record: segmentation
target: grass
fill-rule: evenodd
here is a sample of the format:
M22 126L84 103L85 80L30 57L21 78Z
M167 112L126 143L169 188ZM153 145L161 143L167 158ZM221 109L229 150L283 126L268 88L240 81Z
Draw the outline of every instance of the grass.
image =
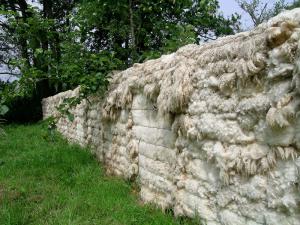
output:
M0 137L0 225L32 224L41 225L47 224L64 225L82 225L99 224L104 225L135 224L140 225L147 224L151 225L170 224L192 224L190 220L175 218L171 215L162 213L160 210L148 205L142 206L130 183L117 178L105 176L101 167L90 153L76 145L71 145L56 134L53 142L48 139L44 122L33 125L11 125L3 127L7 135Z

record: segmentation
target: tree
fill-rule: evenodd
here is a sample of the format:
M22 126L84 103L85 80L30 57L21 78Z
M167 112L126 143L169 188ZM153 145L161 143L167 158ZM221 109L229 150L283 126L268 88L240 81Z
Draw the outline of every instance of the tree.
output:
M293 3L292 3L285 8L289 10L300 7L300 0L294 0Z
M39 107L41 98L81 85L85 95L104 89L108 85L107 76L112 69L125 69L134 63L175 51L181 46L191 43L198 43L211 40L223 35L232 34L235 26L238 21L238 16L234 15L230 18L224 18L218 11L219 5L217 0L120 0L116 1L106 0L38 0L39 8L33 7L27 0L0 0L1 6L0 28L3 33L3 46L15 48L15 56L4 62L14 68L18 68L22 75L19 81L13 83L4 90L6 102L14 102L14 99L18 99L18 104L14 103L13 109L21 102L27 102L22 100L24 96L32 98ZM9 58L13 54L7 54Z
M263 22L278 14L282 10L286 8L288 4L284 0L280 0L274 1L276 2L271 5L261 0L236 0L236 1L241 8L242 9L249 15L255 27L256 26L257 26Z
M218 13L218 1L214 0L199 0L195 1L191 0L169 0L165 1L159 0L150 1L144 0L122 0L115 2L107 0L84 0L79 6L78 17L77 21L82 33L82 37L92 49L98 51L102 49L111 50L116 52L116 56L128 66L135 62L141 62L147 58L169 52L174 51L179 47L189 43L198 43L201 41L206 41L223 35L232 34L234 25L238 19L237 15L227 19Z

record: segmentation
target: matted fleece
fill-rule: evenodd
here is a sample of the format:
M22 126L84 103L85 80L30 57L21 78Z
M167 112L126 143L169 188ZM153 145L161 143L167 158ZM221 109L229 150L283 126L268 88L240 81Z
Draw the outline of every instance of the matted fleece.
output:
M118 175L130 180L135 180L140 186L140 196L143 201L154 203L164 209L172 209L176 216L187 216L200 218L205 224L242 225L269 224L267 225L300 225L300 111L300 8L281 14L251 31L225 37L212 42L199 45L188 45L181 48L175 53L142 63L114 75L109 89L104 97L93 96L85 100L73 110L75 117L73 122L61 117L57 125L59 131L71 141L90 147L99 160L103 162L108 173ZM44 118L57 114L56 107L67 97L77 96L79 92L79 88L72 91L67 91L43 100Z

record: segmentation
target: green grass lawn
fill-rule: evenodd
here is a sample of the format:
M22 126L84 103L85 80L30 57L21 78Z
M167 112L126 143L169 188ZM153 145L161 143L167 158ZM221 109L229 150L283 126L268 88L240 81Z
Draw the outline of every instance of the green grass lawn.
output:
M70 145L56 134L52 142L47 136L46 126L43 122L35 125L12 125L4 127L6 135L0 137L0 225L23 224L31 224L42 225L47 224L60 225L110 224L135 224L139 225L148 224L192 224L191 220L176 219L168 214L163 214L160 210L150 206L142 206L131 184L120 179L106 176L98 163L89 152L75 145Z

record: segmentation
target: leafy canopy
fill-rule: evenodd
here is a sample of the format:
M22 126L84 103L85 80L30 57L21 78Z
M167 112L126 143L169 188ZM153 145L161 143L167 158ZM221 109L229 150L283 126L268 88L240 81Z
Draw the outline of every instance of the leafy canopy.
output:
M15 52L10 54L6 64L20 72L20 79L9 85L1 92L1 98L11 109L16 107L15 99L30 98L34 99L32 108L40 107L41 98L81 85L84 96L100 91L103 93L108 84L107 78L111 71L125 69L136 62L142 62L147 59L156 58L163 54L170 53L187 44L204 42L224 35L233 34L237 26L239 17L235 14L230 18L225 18L219 11L219 5L217 0L122 0L115 1L107 0L56 0L38 1L39 7L34 7L25 0L1 0L1 17L0 27L4 37L0 42Z

